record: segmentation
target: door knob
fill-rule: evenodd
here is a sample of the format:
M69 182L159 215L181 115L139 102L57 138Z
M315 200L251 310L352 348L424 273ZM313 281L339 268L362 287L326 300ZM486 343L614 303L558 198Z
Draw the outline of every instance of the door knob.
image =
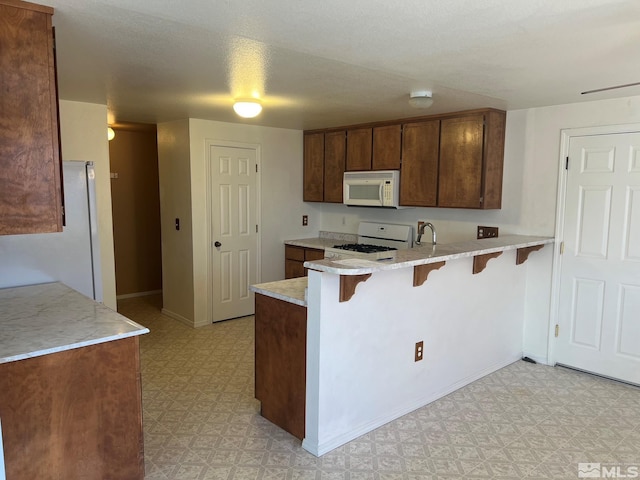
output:
M214 246L217 247L221 247L222 245L219 241L215 241Z

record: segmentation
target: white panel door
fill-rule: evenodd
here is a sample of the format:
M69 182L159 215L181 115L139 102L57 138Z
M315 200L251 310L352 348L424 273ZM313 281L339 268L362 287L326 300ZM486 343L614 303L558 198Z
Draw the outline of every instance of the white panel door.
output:
M558 335L555 358L559 363L640 385L640 133L573 137L570 140L563 229L564 252L561 257Z
M248 148L225 147L212 145L209 151L210 173L211 253L212 305L212 322L254 314L254 298L249 289L250 284L257 282L258 241L257 224L257 174L256 169L257 159L256 150Z

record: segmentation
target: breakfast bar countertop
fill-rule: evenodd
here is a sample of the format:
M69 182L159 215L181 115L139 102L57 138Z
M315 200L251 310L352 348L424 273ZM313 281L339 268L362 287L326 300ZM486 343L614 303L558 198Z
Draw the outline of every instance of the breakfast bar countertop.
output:
M49 283L37 285L0 289L0 364L120 339L148 333L148 329L132 321L103 305L60 283Z
M305 307L307 306L306 295L307 281L307 277L298 277L289 279L258 284L250 287L253 292L268 296Z
M371 260L349 257L319 260L304 262L304 268L341 275L357 275L368 274L380 271L407 268L427 264L523 248L554 243L554 237L515 235L506 235L500 237L466 241L448 244L424 245L405 250L396 250L394 258L382 260Z

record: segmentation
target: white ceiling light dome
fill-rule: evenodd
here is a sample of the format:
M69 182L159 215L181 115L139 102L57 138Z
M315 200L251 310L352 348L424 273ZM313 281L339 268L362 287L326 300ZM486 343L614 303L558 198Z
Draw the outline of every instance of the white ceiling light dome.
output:
M262 110L262 106L259 100L255 99L239 99L241 100L236 100L233 106L234 111L240 116L244 118L253 118L260 114Z
M424 90L418 91L412 91L410 94L409 103L412 107L425 109L431 107L433 103L432 91Z

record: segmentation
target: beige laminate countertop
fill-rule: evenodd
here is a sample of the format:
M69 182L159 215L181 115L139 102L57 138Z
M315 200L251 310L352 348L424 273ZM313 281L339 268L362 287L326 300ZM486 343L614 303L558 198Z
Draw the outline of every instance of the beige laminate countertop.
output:
M295 278L253 285L249 288L254 292L306 307L307 305L306 295L307 281L307 277L298 277L300 278Z
M554 237L515 235L506 235L501 237L467 241L433 246L425 245L406 250L397 250L394 258L376 261L350 257L308 261L304 263L305 268L341 275L357 275L373 273L379 271L398 269L433 263L522 248L533 246L550 244L554 242Z
M67 350L148 333L148 329L134 322L101 304L60 283L50 283L37 285L0 289L0 364Z
M322 250L338 245L353 243L357 242L357 234L320 231L318 237L288 240L284 241L285 245L288 245Z
M378 271L397 269L438 262L534 246L551 244L555 241L552 237L515 235L506 235L502 237L445 244L433 246L425 245L406 250L398 250L394 259L375 261L356 258L338 258L304 262L304 266L312 269L340 275L355 275L371 273ZM303 306L307 306L306 294L307 277L297 278L266 283L251 286L252 291L293 303ZM336 244L336 239L313 238L288 241L284 243L310 248L320 248L327 240Z

